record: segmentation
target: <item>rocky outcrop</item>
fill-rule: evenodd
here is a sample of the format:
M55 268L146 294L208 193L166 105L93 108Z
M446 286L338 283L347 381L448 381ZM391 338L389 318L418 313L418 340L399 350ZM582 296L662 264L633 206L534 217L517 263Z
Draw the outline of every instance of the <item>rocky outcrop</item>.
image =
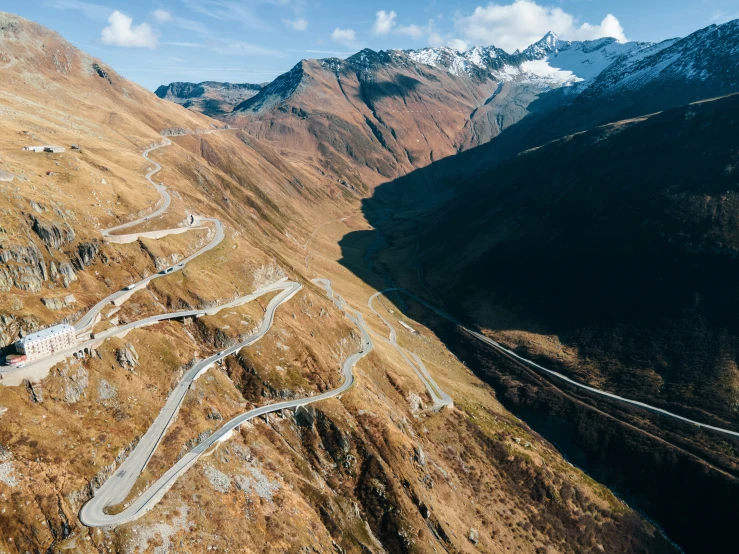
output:
M90 242L83 242L78 245L75 259L73 263L78 270L82 270L86 267L93 264L96 260L99 250L99 245L97 241L92 241Z
M50 272L52 279L56 280L57 278L61 278L65 288L68 288L72 282L77 280L77 276L73 267L70 263L66 262L61 263L57 266L53 260L50 263Z
M39 292L44 281L48 280L49 276L42 252L34 243L30 242L27 246L19 245L6 245L0 244L0 292L7 292L13 287L32 292Z
M202 83L174 82L160 87L154 92L158 97L177 103L189 109L214 117L228 113L238 104L255 95L261 90L262 85L254 84L238 84L207 81Z
M159 133L163 136L182 136L187 135L193 133L189 129L181 128L168 128L163 130Z
M0 348L9 346L19 337L39 330L40 326L40 322L35 317L29 316L20 318L10 314L0 313Z
M89 373L84 367L80 366L74 367L66 366L60 369L60 374L63 379L63 401L68 404L73 404L79 402L84 395L88 385L89 377Z
M30 380L26 379L23 382L25 387L28 392L31 399L33 403L39 403L43 402L43 395L40 384L33 384Z
M60 250L64 245L69 244L74 241L75 237L74 230L65 222L60 223L54 222L44 221L34 216L31 216L33 224L32 229L41 239L49 249Z
M111 384L105 379L101 379L98 388L98 396L101 401L110 400L117 396L117 390L115 386Z
M98 76L106 80L112 85L112 81L107 71L105 71L101 65L97 63L93 63L92 66L93 69Z
M131 371L138 366L139 355L133 345L128 342L124 347L116 350L116 358L121 368Z
M76 298L72 293L63 297L59 297L43 298L41 300L44 305L49 309L55 311L63 309L76 302Z

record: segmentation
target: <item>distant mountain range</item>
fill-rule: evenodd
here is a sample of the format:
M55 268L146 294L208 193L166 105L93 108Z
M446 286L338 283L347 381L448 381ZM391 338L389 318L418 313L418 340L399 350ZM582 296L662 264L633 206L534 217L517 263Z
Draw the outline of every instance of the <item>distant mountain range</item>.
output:
M415 50L361 51L345 59L304 60L266 85L244 85L234 93L226 84L175 84L158 89L157 94L246 128L250 133L316 165L320 171L329 171L356 188L388 181L453 154L493 141L499 135L491 161L498 161L521 150L594 125L665 109L703 98L730 93L739 81L739 21L712 25L681 39L670 39L659 43L641 42L620 43L610 37L589 41L564 41L551 32L527 48L510 54L494 46L476 47L462 53L446 47Z
M264 85L254 84L236 84L211 81L200 82L202 83L175 82L158 87L155 93L159 98L166 99L198 112L214 117L221 117L231 112L233 107L258 93Z

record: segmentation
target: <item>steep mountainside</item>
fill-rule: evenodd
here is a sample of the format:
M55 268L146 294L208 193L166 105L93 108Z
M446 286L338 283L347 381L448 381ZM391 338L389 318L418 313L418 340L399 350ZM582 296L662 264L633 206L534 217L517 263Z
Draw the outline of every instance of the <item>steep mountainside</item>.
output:
M212 117L221 117L231 112L235 106L257 94L263 86L259 84L238 84L207 81L201 83L175 82L158 87L155 94L160 98L177 103L185 107Z
M297 156L316 161L324 171L331 171L354 187L378 184L463 150L485 143L526 116L529 105L547 91L572 89L571 94L576 94L619 57L649 48L651 44L639 43L620 44L612 39L582 42L567 42L549 34L523 52L509 54L495 47L477 47L463 53L447 48L432 48L414 51L362 51L346 59L305 60L266 86L256 95L237 106L227 120L234 125L245 127L251 134ZM547 109L556 106L569 95L564 91Z
M655 116L618 123L554 142L516 157L479 178L445 209L440 222L423 237L424 262L431 287L454 299L460 313L468 313L484 327L505 335L507 330L539 330L542 334L558 336L572 357L565 361L570 372L638 397L708 412L725 421L738 422L739 373L734 362L739 356L735 336L737 257L739 239L736 168L739 139L739 95L671 110ZM506 310L509 321L495 307Z
M739 330L737 326L739 266L739 193L736 169L739 165L739 94L611 124L557 140L509 159L465 182L455 198L423 211L401 194L413 174L377 188L363 209L376 231L350 233L342 238L343 264L376 287L403 287L446 309L468 325L497 341L492 347L405 298L395 298L394 308L432 327L455 354L495 388L504 405L558 445L571 461L617 490L658 522L686 552L731 552L734 548L730 507L739 502ZM475 164L474 154L484 156L488 148L482 146L418 171L427 174L448 172L438 164ZM653 407L647 409L577 386L565 379ZM720 432L700 427L657 410L724 429ZM370 244L366 257L357 264L354 251ZM522 363L512 352L536 363Z
M360 199L351 188L307 158L293 158L259 139L148 93L48 30L11 14L0 15L0 347L51 323L79 323L98 305L98 316L78 328L84 350L48 368L0 368L0 551L9 553L270 552L583 552L675 552L656 528L588 476L565 461L555 448L501 406L493 392L447 351L431 330L404 318L380 298L370 311L368 300L376 291L338 265L337 233L369 228L356 212ZM163 438L132 487L99 517L114 517L148 492L155 503L126 523L88 529L80 520L80 510L121 465L135 462L152 439ZM221 437L224 425L253 408L298 399L310 404L246 420ZM244 296L286 277L296 288L273 313L274 291L249 301ZM149 487L182 460L194 463L165 493ZM453 406L435 406L424 370L453 398ZM353 383L339 396L310 402L339 388L353 359ZM21 147L46 144L67 147L65 152L35 153ZM331 298L313 277L330 278L337 296ZM116 472L111 487L119 487L137 473ZM390 322L398 325L397 346L385 341ZM165 406L164 426L145 434ZM120 231L104 234L101 230L140 220ZM195 449L219 438L198 460Z

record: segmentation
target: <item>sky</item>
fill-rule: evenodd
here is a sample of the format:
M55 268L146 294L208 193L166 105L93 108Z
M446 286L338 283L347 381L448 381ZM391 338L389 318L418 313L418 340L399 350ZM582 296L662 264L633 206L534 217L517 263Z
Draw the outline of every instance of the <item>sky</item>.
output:
M204 0L0 0L0 10L15 13L55 30L79 48L104 61L125 77L151 90L174 81L268 82L305 58L345 57L363 48L382 49L415 49L430 46L449 46L460 51L476 45L495 45L509 52L524 48L551 30L566 40L583 40L612 36L620 40L658 41L686 35L702 27L739 18L738 0L515 0L488 2L477 0Z

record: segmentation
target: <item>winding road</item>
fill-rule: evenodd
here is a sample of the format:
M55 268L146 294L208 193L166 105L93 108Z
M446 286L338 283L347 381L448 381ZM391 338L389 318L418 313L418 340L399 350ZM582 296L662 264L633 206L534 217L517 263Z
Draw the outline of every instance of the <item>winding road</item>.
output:
M204 310L190 310L157 315L104 331L88 341L90 344L168 319L175 319L214 313L228 307L239 305L271 292L280 291L267 305L264 318L257 332L243 341L193 365L174 388L157 417L129 455L81 509L79 516L82 523L89 527L116 526L137 519L154 507L175 482L211 447L229 438L234 429L253 418L276 411L294 408L338 396L350 388L354 382L353 368L357 362L372 350L373 344L361 314L348 306L342 297L334 294L329 280L319 279L315 281L335 304L359 329L361 337L360 349L345 360L342 366L343 382L341 386L318 395L271 404L250 410L230 420L180 459L155 482L116 514L106 513L106 509L125 501L176 417L182 403L193 382L217 362L260 340L271 328L277 308L295 295L303 287L298 283L284 279L224 305ZM191 256L169 268L110 295L99 302L74 325L81 333L93 326L104 306L125 300L134 292L147 285L151 280L183 269L187 263L213 248L223 240L223 229L219 220L208 218L195 218L195 221L215 223L216 233L210 243ZM116 240L110 233L131 227L165 212L171 202L164 186L153 182L152 178L162 167L154 161L156 167L145 176L164 198L163 206L149 216L103 231L104 238ZM143 154L146 159L152 150L171 144L166 138L164 143L147 149ZM153 236L152 232L122 236L135 240L144 235ZM88 343L76 346L78 350Z
M371 296L368 300L368 306L383 322L390 329L389 339L390 344L397 350L406 362L413 370L423 383L432 399L433 403L433 410L438 411L443 408L453 405L453 400L435 381L423 363L419 356L402 348L397 342L397 333L395 329L386 318L381 315L373 306L373 302L378 296L382 295L387 291L380 291Z
M269 290L263 289L262 294L282 287L284 291L270 301L259 331L246 340L194 365L183 377L170 395L165 405L154 422L133 451L102 486L94 494L93 498L85 504L79 514L81 522L87 526L94 527L119 525L137 519L151 509L186 471L212 446L229 438L232 431L253 418L280 410L291 409L338 396L350 388L354 382L353 369L356 363L373 349L373 344L361 314L350 308L341 297L333 294L330 281L322 279L315 281L325 289L329 297L361 331L361 349L347 358L342 365L343 382L341 386L318 395L271 404L253 409L233 418L185 455L153 484L116 515L104 512L107 507L119 504L125 500L173 421L186 394L195 380L218 361L259 340L272 326L275 310L300 290L301 284L287 281L279 285L271 285Z
M693 420L658 407L642 402L617 395L576 381L559 372L549 369L521 356L490 338L466 326L454 317L414 294L401 288L388 288L373 296L390 292L402 293L423 305L441 317L455 324L475 338L505 355L547 375L554 377L576 387L607 398L638 407L703 428L739 438L739 432L724 428L711 425Z
M220 244L224 237L223 227L218 219L197 216L193 216L193 223L212 223L215 227L215 233L211 241L196 252L174 265L111 294L101 300L94 306L79 320L73 325L78 333L89 330L97 321L101 310L106 306L117 301L124 300L134 292L146 287L153 280L182 270L187 264ZM169 234L184 232L194 228L199 229L203 227L181 227L156 231L118 235L111 234L132 227L164 214L171 204L171 198L164 185L154 182L153 176L161 170L161 164L149 158L149 154L154 150L171 145L171 141L165 138L162 143L150 147L141 154L149 162L155 165L145 176L146 180L159 192L163 200L161 207L152 213L135 220L110 228L101 231L104 238L110 242L125 243L132 242L141 238L160 238Z

